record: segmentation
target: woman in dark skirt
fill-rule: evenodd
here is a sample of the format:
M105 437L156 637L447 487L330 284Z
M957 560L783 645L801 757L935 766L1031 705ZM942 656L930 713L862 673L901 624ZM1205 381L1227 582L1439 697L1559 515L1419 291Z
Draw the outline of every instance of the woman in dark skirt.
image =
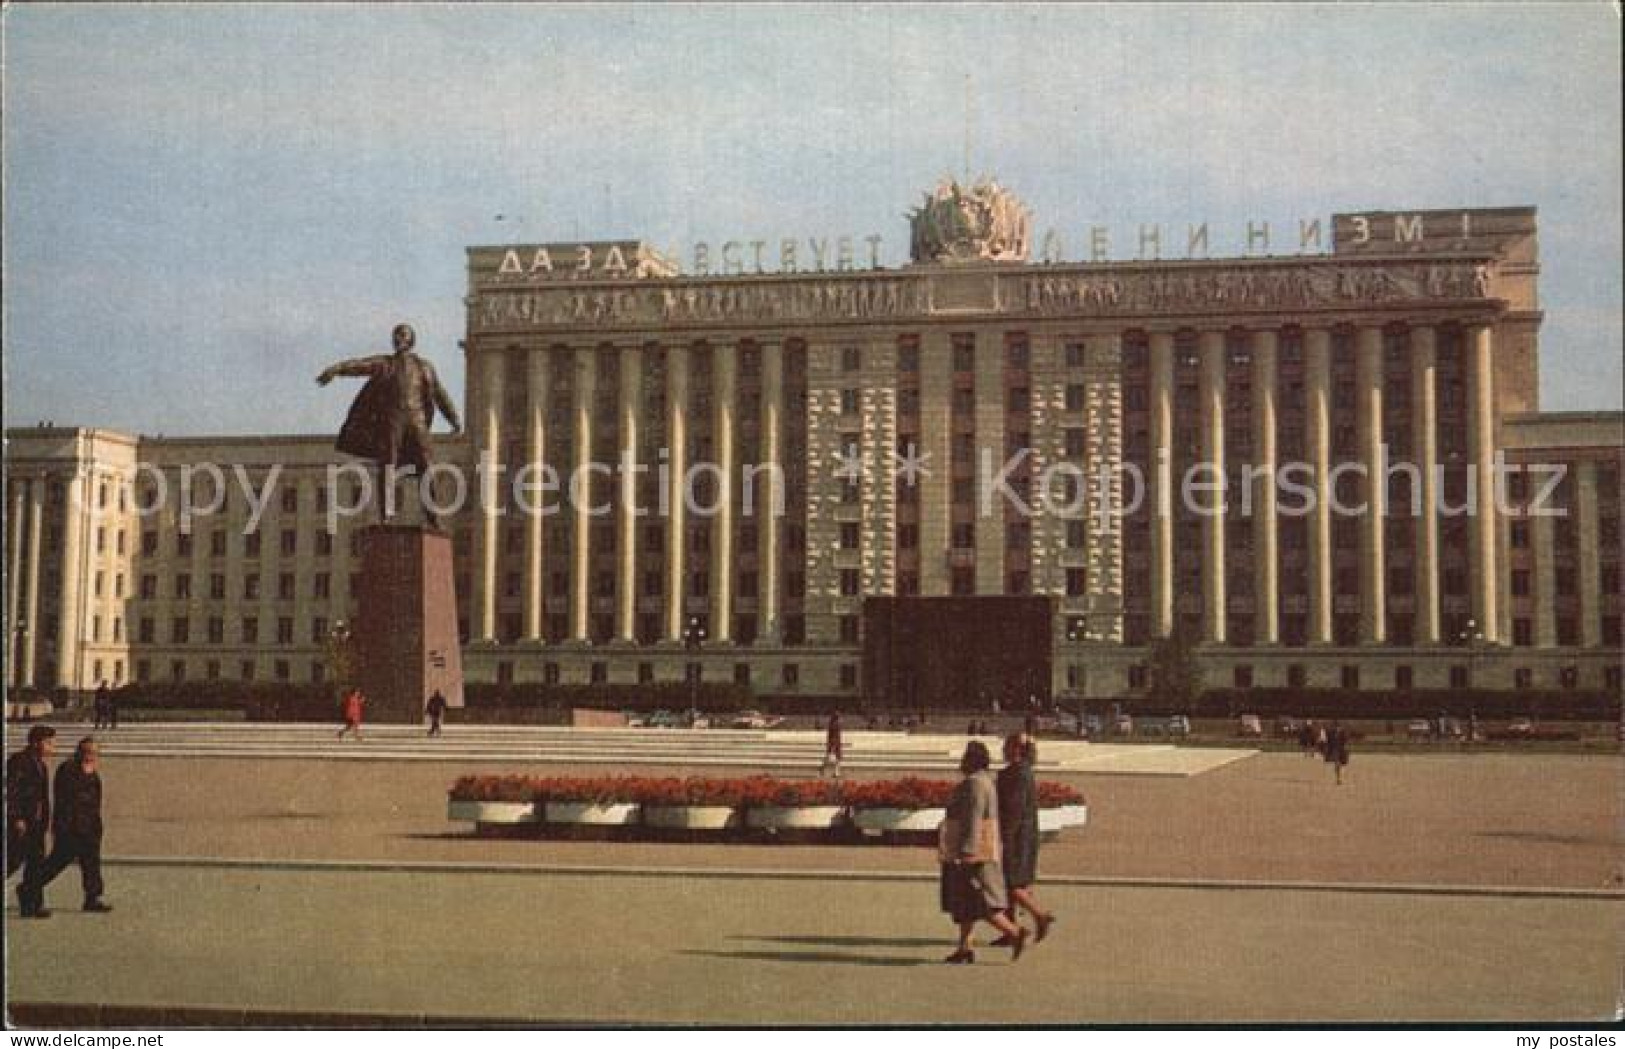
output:
M1036 929L1035 942L1042 942L1054 921L1054 915L1041 909L1034 893L1040 836L1035 774L1036 748L1030 735L1012 734L1005 739L1003 749L1005 767L998 774L996 782L1002 846L1002 866L1009 898L1009 917L1016 920L1018 906L1034 918Z
M987 921L1007 937L1013 960L1019 959L1030 933L1010 920L1004 913L1008 905L999 855L998 805L989 752L983 743L973 740L968 744L959 767L965 776L950 799L939 837L941 906L959 926L958 948L944 960L951 964L968 964L976 960L971 938L978 921Z

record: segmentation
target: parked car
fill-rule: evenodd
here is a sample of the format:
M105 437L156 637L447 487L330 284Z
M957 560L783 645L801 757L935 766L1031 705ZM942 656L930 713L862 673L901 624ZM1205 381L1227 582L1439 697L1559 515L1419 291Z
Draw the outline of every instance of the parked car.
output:
M686 715L679 714L665 710L660 710L652 713L646 718L644 723L647 727L656 728L676 728L683 727L686 723Z
M1430 720L1423 718L1410 720L1407 726L1407 735L1413 739L1424 739L1432 737L1434 726Z
M1103 718L1097 714L1086 714L1083 719L1083 734L1089 738L1097 738L1104 734L1105 724Z
M1175 737L1185 737L1191 735L1192 727L1189 717L1179 713L1168 718L1166 726L1167 735Z
M729 727L737 729L768 729L780 723L783 719L771 717L759 711L751 710L746 710L735 715L729 722Z
M1508 736L1523 737L1534 736L1536 729L1532 720L1525 717L1512 720L1506 730Z
M1135 723L1133 717L1127 714L1118 714L1113 724L1113 730L1114 734L1122 736L1132 736L1135 730Z
M1264 733L1262 721L1259 715L1245 713L1238 716L1237 721L1237 735L1244 737L1262 737Z

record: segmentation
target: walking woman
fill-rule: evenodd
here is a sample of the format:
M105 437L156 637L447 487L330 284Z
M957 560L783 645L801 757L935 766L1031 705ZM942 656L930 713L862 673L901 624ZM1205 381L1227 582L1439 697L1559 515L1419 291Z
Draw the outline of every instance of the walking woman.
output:
M1334 720L1330 729L1327 733L1324 748L1324 760L1333 766L1336 785L1341 785L1344 767L1349 763L1349 732L1341 726L1340 721Z
M1008 915L1013 921L1018 918L1017 908L1023 909L1033 918L1036 929L1034 942L1043 942L1054 920L1053 914L1043 910L1034 895L1039 847L1039 828L1036 779L1034 774L1036 747L1030 735L1015 733L1006 737L1003 746L1004 767L997 776L998 809L1002 848L1002 866L1009 897Z
M971 938L978 921L987 921L1009 938L1013 961L1020 958L1030 934L1003 913L1008 905L1001 866L996 787L990 770L991 760L986 745L975 739L967 745L959 767L964 777L950 799L939 835L939 857L941 861L941 907L959 926L958 948L944 960L951 964L968 964L976 961Z

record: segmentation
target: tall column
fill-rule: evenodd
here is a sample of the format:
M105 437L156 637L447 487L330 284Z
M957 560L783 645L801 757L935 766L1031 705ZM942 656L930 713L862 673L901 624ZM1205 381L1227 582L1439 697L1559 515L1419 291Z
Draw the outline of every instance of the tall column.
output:
M7 655L7 682L12 687L20 686L22 636L20 632L23 591L23 554L26 535L27 481L14 476L11 480L11 506L7 518L7 573L6 577L7 603L5 644Z
M1538 513L1530 518L1534 568L1534 596L1535 611L1533 639L1535 646L1544 649L1554 648L1558 644L1556 625L1555 536L1552 516ZM1583 584L1581 590L1587 589Z
M43 554L42 535L44 478L37 476L30 480L28 500L28 530L26 542L25 568L26 578L23 605L23 621L24 625L21 682L25 688L37 685L37 657L40 611L39 603L41 562Z
M1153 637L1168 637L1174 633L1174 504L1172 466L1173 428L1173 359L1174 337L1170 332L1153 332L1150 337L1149 355L1150 375L1150 423L1152 468L1151 575L1151 619Z
M687 468L687 446L686 423L689 395L689 349L684 346L669 346L666 352L667 372L667 439L669 455L666 537L666 584L665 588L666 640L677 643L683 641L685 578L684 566L685 534L684 478Z
M1418 644L1435 645L1442 641L1439 562L1436 330L1431 326L1418 326L1411 330L1413 457L1422 473L1416 521L1415 583L1416 617L1415 639Z
M1473 616L1487 642L1500 642L1497 550L1498 528L1493 468L1494 464L1495 438L1492 333L1488 324L1475 324L1467 330L1470 456L1475 504L1471 530L1470 550L1473 608Z
M1308 444L1315 485L1315 500L1309 523L1311 556L1310 593L1311 617L1309 639L1312 644L1330 644L1333 640L1333 556L1330 505L1330 451L1331 439L1330 416L1330 331L1325 329L1305 330L1305 359Z
M590 639L591 551L592 509L595 504L592 481L593 447L593 419L597 380L596 345L583 345L574 350L575 380L573 384L574 433L574 468L570 489L573 502L573 526L570 621L570 636L573 641L584 643Z
M1224 436L1225 333L1208 331L1199 336L1199 396L1201 413L1203 462L1211 464L1215 471L1208 479L1214 482L1226 477ZM1203 641L1221 646L1226 640L1225 527L1223 508L1228 498L1227 491L1211 492L1202 521L1203 547Z
M760 444L762 465L768 469L757 475L757 524L759 544L758 567L760 624L758 633L762 641L769 644L777 643L781 636L780 615L779 545L780 517L777 508L784 499L782 476L782 425L783 369L782 342L762 342L762 414Z
M57 642L57 685L73 689L80 686L77 663L81 630L80 592L83 575L82 552L84 537L84 519L86 503L84 471L75 466L66 479L63 515L64 525L59 597L60 617Z
M1275 473L1277 460L1276 421L1278 336L1276 330L1268 329L1253 333L1253 375L1252 380L1255 466L1260 478L1253 494L1254 556L1255 643L1262 645L1279 644L1279 568L1277 498Z
M639 446L638 434L643 374L643 350L635 345L621 352L619 364L619 412L620 482L616 545L616 639L628 643L636 641L636 597L638 590L637 558L638 474L632 468L637 459Z
M991 451L995 475L1005 459L1007 396L1004 383L1005 348L1001 329L984 327L973 330L976 341L974 380L975 473L977 477L975 521L975 560L976 594L981 595L1001 595L1005 593L1005 500L1000 492L984 493L980 485L983 450ZM984 498L990 501L992 513L983 518L981 508Z
M1384 517L1386 510L1386 483L1383 460L1383 331L1379 326L1365 325L1356 331L1357 436L1364 473L1363 488L1364 512L1361 519L1360 556L1361 641L1366 644L1382 644L1386 639L1386 603L1384 541Z
M543 508L539 491L535 494L526 510L526 540L523 603L523 639L530 642L541 642L545 636L545 590L544 549L546 517L541 512ZM534 349L527 354L526 409L527 465L539 483L546 457L548 415L551 398L549 359L546 350Z
M1595 647L1602 643L1599 596L1601 567L1600 561L1599 510L1597 487L1597 463L1593 460L1582 460L1576 464L1576 495L1574 511L1577 515L1576 528L1579 551L1578 571L1579 619L1579 641L1582 646Z
M474 580L475 589L473 636L476 641L494 643L497 637L497 567L502 506L501 485L494 484L478 493L479 526L475 533L477 564ZM480 416L476 433L476 455L490 464L493 479L502 458L502 411L504 400L504 354L497 350L486 350L478 358L482 380L478 398ZM275 586L275 580L268 576L261 580L267 591ZM263 544L265 549L275 549L275 540Z
M732 641L734 556L734 480L736 472L734 430L738 346L718 344L713 352L713 446L717 468L717 511L712 522L710 575L711 607L709 638L721 643Z
M920 355L920 451L927 459L928 470L919 480L920 593L927 596L942 596L950 593L949 549L951 540L950 515L952 452L953 353L949 333L934 328L923 333Z

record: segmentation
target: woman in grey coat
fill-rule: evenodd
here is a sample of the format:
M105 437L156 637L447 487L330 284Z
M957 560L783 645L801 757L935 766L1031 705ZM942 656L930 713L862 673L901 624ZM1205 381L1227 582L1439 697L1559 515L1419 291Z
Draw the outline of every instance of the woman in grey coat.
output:
M1008 914L1012 921L1016 919L1018 906L1032 916L1036 927L1035 942L1043 942L1054 920L1053 914L1042 909L1034 893L1037 871L1040 833L1035 775L1036 747L1030 735L1016 732L1005 739L1003 749L1005 767L997 775L998 808L1002 843L1002 864L1010 902Z
M1015 961L1025 948L1029 932L1011 921L1004 912L1008 905L1000 859L997 794L992 775L990 754L983 743L973 740L968 744L959 767L965 776L950 799L940 834L941 884L941 907L959 926L958 948L944 960L951 964L968 964L976 960L971 938L978 921L987 921L1007 937Z

